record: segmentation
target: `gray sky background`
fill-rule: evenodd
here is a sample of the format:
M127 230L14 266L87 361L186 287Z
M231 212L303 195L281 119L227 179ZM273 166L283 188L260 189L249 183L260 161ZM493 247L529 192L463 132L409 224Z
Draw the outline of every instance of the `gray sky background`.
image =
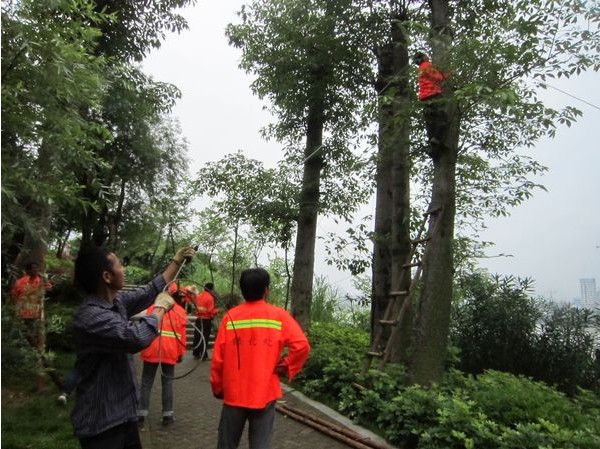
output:
M527 153L548 167L550 172L536 181L546 186L549 192L537 191L534 197L512 211L511 217L488 220L482 239L496 243L488 252L490 258L481 260L481 265L494 273L533 277L537 293L558 300L571 300L579 295L579 278L595 278L600 289L600 142L600 74L590 73L578 78L548 82L568 95L551 88L542 95L548 104L557 107L573 105L585 114L572 128L560 127L555 139L541 141L533 151ZM238 68L240 51L228 46L224 31L226 24L237 21L235 14L244 2L239 0L201 2L183 12L191 28L180 35L170 35L159 50L152 52L143 64L146 71L158 80L173 83L182 91L183 97L174 109L174 114L181 122L183 134L189 142L192 174L207 162L215 161L232 152L240 150L248 157L262 161L268 167L273 167L282 156L280 145L260 139L259 129L271 121L271 116L262 109L264 105L248 89L252 79ZM350 289L348 275L323 266L323 251L318 251L316 273L325 273L335 286L343 290ZM332 224L320 219L318 234L333 230ZM366 205L365 213L372 213L374 204ZM579 97L595 106L590 106L570 96ZM498 254L509 254L513 257L492 257Z

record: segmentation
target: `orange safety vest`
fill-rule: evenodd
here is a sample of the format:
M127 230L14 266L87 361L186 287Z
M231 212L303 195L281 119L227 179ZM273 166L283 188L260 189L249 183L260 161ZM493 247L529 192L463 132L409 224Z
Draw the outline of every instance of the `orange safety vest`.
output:
M431 97L442 93L442 81L447 78L447 75L432 66L430 61L424 61L419 66L418 83L419 87L418 92L419 101L424 101Z
M212 319L218 313L218 309L215 308L215 303L213 295L209 291L205 290L195 297L195 302L197 310L197 317L205 319Z
M210 379L213 395L222 396L226 405L257 409L263 408L270 402L282 396L279 377L273 372L279 362L284 348L288 348L287 356L281 361L287 368L287 376L290 381L301 369L308 357L310 350L309 342L298 324L287 311L279 307L268 304L263 299L256 301L247 301L229 310L223 318L214 345Z
M141 352L141 360L148 362L155 363L176 364L179 358L184 355L186 348L186 311L176 303L173 308L164 315L161 326L160 337L153 340L150 346L149 346ZM147 314L151 314L154 309L154 305L148 308Z
M42 314L43 302L44 295L46 290L50 290L52 287L51 283L47 280L42 281L41 277L38 275L32 278L28 275L25 275L15 281L11 294L13 300L19 317L27 319L40 319Z

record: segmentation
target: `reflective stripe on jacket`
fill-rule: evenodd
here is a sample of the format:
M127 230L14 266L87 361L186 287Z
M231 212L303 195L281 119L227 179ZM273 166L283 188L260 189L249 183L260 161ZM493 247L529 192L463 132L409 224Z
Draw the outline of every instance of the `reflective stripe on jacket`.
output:
M258 409L263 408L270 402L282 396L279 377L274 372L284 348L288 347L288 355L281 361L287 368L287 374L289 381L300 371L308 357L310 349L309 342L297 322L282 308L267 304L265 300L245 302L229 310L223 317L214 345L210 379L213 394L218 395L222 394L226 405Z
M169 312L164 315L159 335L148 347L141 352L141 359L147 362L156 363L175 364L179 358L184 355L186 347L186 312L180 305L176 304ZM154 305L148 308L147 314L151 314L154 309Z

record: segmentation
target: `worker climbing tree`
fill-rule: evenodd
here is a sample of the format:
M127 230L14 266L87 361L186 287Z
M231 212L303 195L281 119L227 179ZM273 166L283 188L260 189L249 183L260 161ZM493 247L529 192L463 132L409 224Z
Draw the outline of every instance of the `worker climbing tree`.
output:
M422 52L416 52L413 57L413 61L418 67L418 95L419 101L424 102L424 117L428 140L432 153L435 145L443 145L445 141L445 130L447 127L447 117L444 109L443 96L443 83L449 76L449 72L442 72L432 65L427 55Z

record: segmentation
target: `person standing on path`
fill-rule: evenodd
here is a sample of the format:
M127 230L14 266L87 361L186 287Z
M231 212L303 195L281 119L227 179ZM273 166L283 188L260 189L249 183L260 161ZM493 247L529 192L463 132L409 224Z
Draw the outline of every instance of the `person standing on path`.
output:
M38 352L40 357L44 357L46 342L45 320L44 307L44 300L46 291L51 290L52 285L48 279L39 275L39 264L36 262L30 262L25 265L25 275L16 280L11 290L11 298L14 304L17 317L19 324L23 326L23 334L28 343ZM44 388L44 375L41 371L37 376L37 390L40 391Z
M163 317L174 305L173 298L163 291L166 284L172 280L185 260L194 256L195 252L190 246L180 249L163 272L142 288L128 292L120 292L124 285L124 267L115 254L104 248L95 247L80 251L75 264L74 282L85 292L85 297L75 315L73 327L77 356L75 365L78 375L75 402L71 417L75 434L83 449L141 449L137 423L137 388L132 355L150 345L158 334ZM129 318L154 304L153 313L144 316L136 323Z
M234 449L238 447L245 423L249 421L249 449L270 449L275 415L275 400L282 397L279 376L286 376L291 381L304 365L310 352L310 345L300 326L286 310L267 303L270 281L269 273L261 268L246 269L241 273L240 286L245 302L226 312L219 328L214 346L210 379L213 396L223 399L223 403L218 432L218 449ZM281 359L284 348L288 349L287 355Z
M214 291L214 284L209 282L204 285L204 289L202 293L198 294L195 298L196 311L197 317L194 330L193 354L195 358L202 358L202 360L208 360L208 346L212 328L212 321L218 312L218 308L215 308L216 293ZM203 344L201 344L201 334L203 338Z
M25 265L25 275L16 280L11 290L11 298L15 306L17 317L25 323L27 333L26 337L32 346L40 351L44 350L44 321L43 305L45 292L52 288L52 284L46 279L39 275L39 264L35 262L30 262Z
M150 401L150 395L157 370L161 372L162 398L162 424L167 425L174 422L173 396L173 383L175 371L175 364L181 362L186 350L186 332L187 316L185 310L180 304L182 298L179 298L171 310L167 312L162 321L160 335L145 349L140 353L143 364L140 399L138 414L138 424L143 424L148 412ZM150 306L147 311L147 315L152 314L155 306Z

